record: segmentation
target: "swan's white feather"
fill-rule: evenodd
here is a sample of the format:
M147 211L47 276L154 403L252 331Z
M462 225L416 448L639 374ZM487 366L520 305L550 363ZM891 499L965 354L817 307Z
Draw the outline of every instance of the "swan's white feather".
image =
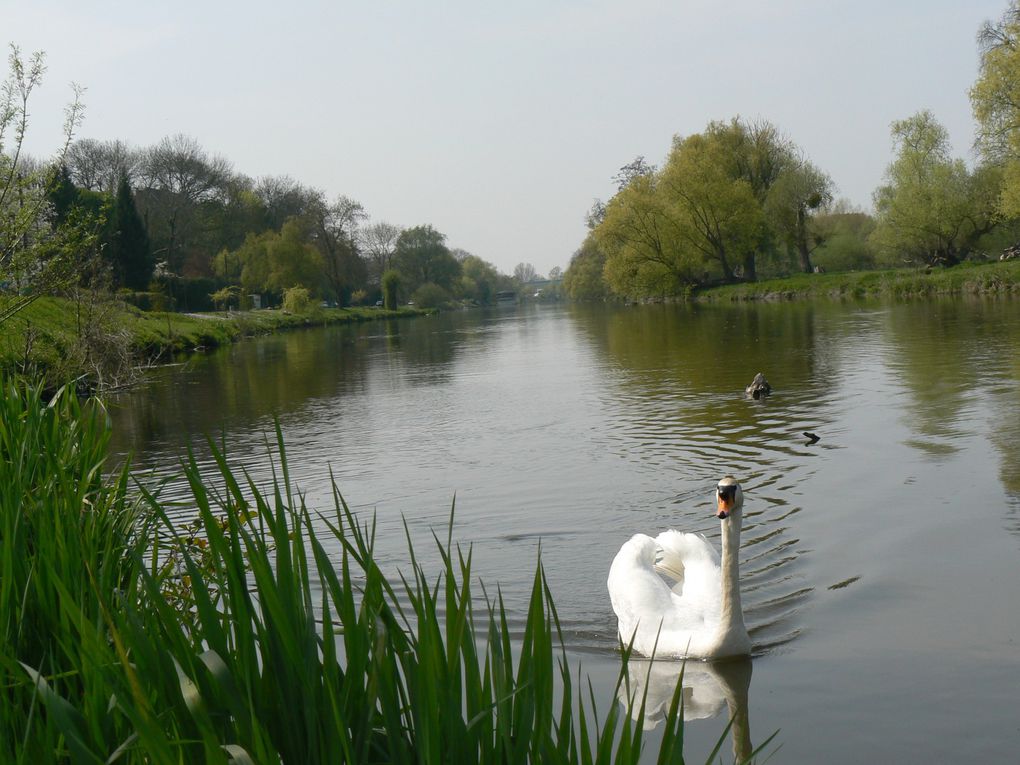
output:
M668 530L659 534L655 539L658 548L656 570L666 573L672 577L676 583L672 588L674 593L691 601L702 602L706 600L717 603L721 580L719 555L703 535ZM675 576L673 572L679 572L681 576Z

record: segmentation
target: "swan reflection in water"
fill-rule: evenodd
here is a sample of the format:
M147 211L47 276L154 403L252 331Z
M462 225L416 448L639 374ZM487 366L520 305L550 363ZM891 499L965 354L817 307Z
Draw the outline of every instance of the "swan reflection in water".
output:
M725 661L714 662L653 660L632 658L628 663L627 682L619 687L619 699L622 705L627 706L628 697L634 701L631 707L633 718L637 717L644 693L645 705L644 730L651 730L658 726L667 716L676 685L682 679L683 720L689 721L714 717L725 711L732 722L731 733L734 754L737 762L743 762L751 756L752 750L748 712L748 698L752 669L751 658L744 657Z

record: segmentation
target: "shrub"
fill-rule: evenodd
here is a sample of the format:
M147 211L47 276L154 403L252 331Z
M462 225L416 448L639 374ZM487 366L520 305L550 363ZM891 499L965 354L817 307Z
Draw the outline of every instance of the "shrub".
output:
M813 263L827 271L833 272L872 269L876 266L874 253L867 241L849 232L840 231L835 234L816 249L812 257Z
M450 296L448 292L438 285L430 282L422 285L412 294L411 301L417 306L423 308L439 308L449 302Z
M225 310L231 307L240 307L241 293L241 288L236 285L230 285L210 294L210 298L216 306L218 310Z
M295 286L284 290L283 305L283 310L295 314L299 314L308 312L312 306L312 301L310 293L307 288Z

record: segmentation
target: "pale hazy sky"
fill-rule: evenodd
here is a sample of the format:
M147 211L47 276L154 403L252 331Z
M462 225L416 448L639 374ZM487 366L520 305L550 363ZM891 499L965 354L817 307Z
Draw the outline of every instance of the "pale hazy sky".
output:
M79 136L147 146L170 134L184 132L249 176L288 174L300 182L360 200L372 218L406 226L429 223L448 236L448 245L472 251L509 273L517 262L532 262L540 273L566 265L585 235L584 215L594 199L611 197L615 172L639 154L661 163L673 135L700 132L710 120L739 116L773 121L836 181L839 195L866 207L891 158L889 124L927 107L949 129L957 155L971 159L973 123L967 92L977 74L976 32L982 21L1001 17L1008 0L633 0L626 2L563 0L416 2L405 0L222 1L0 0L0 42L46 52L49 70L32 108L31 150L46 155L57 144L60 113L72 80L86 87L87 116Z

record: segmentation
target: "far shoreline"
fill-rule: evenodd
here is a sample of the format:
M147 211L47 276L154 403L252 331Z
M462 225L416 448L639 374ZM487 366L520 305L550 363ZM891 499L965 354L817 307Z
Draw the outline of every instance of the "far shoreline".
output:
M101 312L93 305L84 306L68 298L41 298L0 326L0 374L25 376L52 390L71 380L83 392L111 390L137 383L137 375L123 374L123 381L104 379L97 367L100 353L125 355L134 369L166 363L184 355L227 345L244 339L302 328L428 316L436 311L406 306L391 310L375 307L330 308L318 306L299 315L274 308L249 311L187 313L145 312L117 300L106 301ZM706 304L864 299L868 298L917 299L962 296L1020 296L1020 259L982 264L964 264L951 268L799 274L780 278L694 289L689 294L642 301ZM83 330L83 320L95 323ZM115 336L118 343L107 342Z

